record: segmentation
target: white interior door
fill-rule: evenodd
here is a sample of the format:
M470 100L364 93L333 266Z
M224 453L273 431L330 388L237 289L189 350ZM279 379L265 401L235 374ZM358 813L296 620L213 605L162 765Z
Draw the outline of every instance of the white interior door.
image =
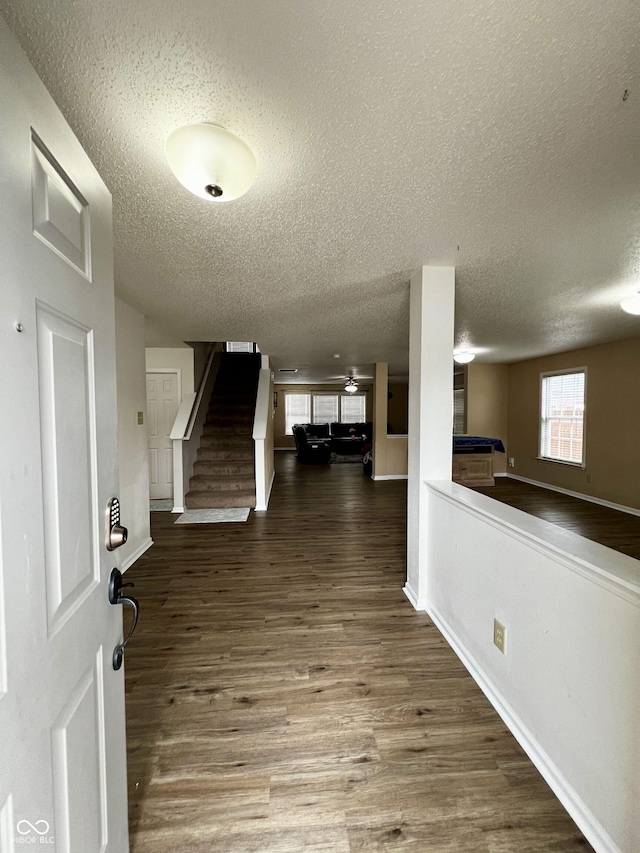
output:
M170 435L180 402L177 372L147 372L147 419L149 446L149 468L150 498L155 499L167 499L173 497L173 444Z
M0 420L0 845L1 853L44 845L58 853L121 853L128 850L123 672L112 669L112 654L122 635L122 608L108 603L108 580L111 568L118 563L118 552L109 553L105 546L105 506L117 488L114 308L110 195L8 29L0 17L0 78L3 82L0 115L0 243L2 290L0 305L0 356L3 366L3 411Z

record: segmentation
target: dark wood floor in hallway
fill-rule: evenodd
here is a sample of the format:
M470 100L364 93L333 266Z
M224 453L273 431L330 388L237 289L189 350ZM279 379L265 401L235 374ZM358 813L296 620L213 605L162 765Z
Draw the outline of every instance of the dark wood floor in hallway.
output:
M405 568L405 482L371 482L357 465L297 466L292 454L277 454L278 471L268 514L252 514L246 524L174 526L174 515L153 513L154 546L128 573L142 606L140 625L127 652L126 670L132 853L303 853L394 850L434 853L539 853L592 850L427 616L414 611L401 591Z

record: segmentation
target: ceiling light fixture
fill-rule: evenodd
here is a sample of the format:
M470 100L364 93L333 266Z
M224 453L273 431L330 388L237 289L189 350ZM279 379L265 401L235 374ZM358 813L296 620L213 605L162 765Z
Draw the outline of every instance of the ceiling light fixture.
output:
M632 296L627 297L621 300L620 303L621 308L627 313L635 315L640 315L640 290Z
M210 123L198 123L179 127L170 134L165 143L165 153L169 164L176 178L191 192L199 197L209 201L222 202L234 200L246 193L253 183L257 174L257 165L253 153L244 141L226 129Z
M476 354L469 351L459 351L461 352L454 353L453 356L454 361L459 364L467 364L474 360Z
M349 376L346 380L345 385L345 391L350 394L354 394L358 389L358 384L354 377Z

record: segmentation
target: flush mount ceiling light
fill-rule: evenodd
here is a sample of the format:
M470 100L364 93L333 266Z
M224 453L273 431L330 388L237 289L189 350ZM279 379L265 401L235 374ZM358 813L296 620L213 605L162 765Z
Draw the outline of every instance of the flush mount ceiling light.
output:
M467 364L471 362L475 357L475 353L468 351L459 351L461 352L454 353L453 356L454 361L459 364Z
M165 143L165 153L172 171L181 184L192 193L208 201L222 202L234 200L246 193L256 179L257 165L251 149L239 137L222 127L208 123L198 123L179 127L170 134Z
M620 301L620 305L623 310L629 314L640 315L640 291L635 294L635 295L625 298Z
M345 386L345 391L351 394L355 393L358 389L358 384L354 378L350 376L346 379Z

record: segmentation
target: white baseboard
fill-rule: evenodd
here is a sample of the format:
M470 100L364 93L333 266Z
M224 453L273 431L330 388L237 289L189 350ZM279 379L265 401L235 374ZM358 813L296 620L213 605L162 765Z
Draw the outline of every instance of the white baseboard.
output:
M275 477L275 470L272 474L271 480L267 491L265 503L264 505L256 506L254 510L256 512L265 512L267 511L271 493Z
M408 474L392 474L390 475L372 475L371 477L374 481L397 480L408 480Z
M289 451L296 452L296 448L294 447L274 447L275 452L276 451Z
M174 514L180 514L185 513L186 509L183 505L183 507L178 506L174 506L172 510L170 511Z
M507 472L499 472L501 473L495 472L494 474L494 478L503 478L509 476Z
M139 545L137 549L127 558L124 561L121 566L121 570L123 573L135 563L153 544L153 540L149 537Z
M416 611L426 611L426 599L419 599L412 588L407 580L402 590Z
M511 473L507 473L507 477L532 485L547 489L612 509L636 516L640 516L640 509L630 507L612 502L589 495L539 481L517 475Z
M590 843L598 853L622 853L621 848L615 844L609 835L539 743L534 735L506 701L488 676L469 653L457 636L435 608L427 602L426 611L504 722ZM405 594L413 602L405 586Z

